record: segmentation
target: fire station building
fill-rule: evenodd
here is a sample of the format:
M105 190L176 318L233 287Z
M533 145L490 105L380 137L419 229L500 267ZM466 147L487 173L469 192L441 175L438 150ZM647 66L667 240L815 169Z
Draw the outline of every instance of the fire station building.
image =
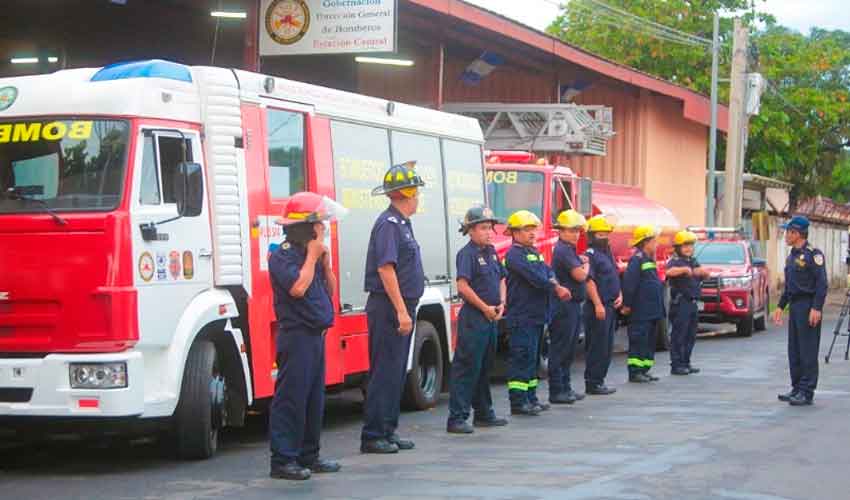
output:
M62 68L100 66L123 60L159 58L195 65L231 66L412 104L450 110L455 106L478 103L557 104L567 98L576 104L604 106L612 110L613 136L609 137L603 154L574 154L570 150L554 156L578 173L596 180L639 187L645 196L671 209L683 225L704 224L710 104L707 96L590 54L541 32L461 0L369 0L373 4L387 3L394 11L394 54L369 54L394 59L396 64L378 64L355 53L260 56L260 42L269 4L285 4L282 9L294 9L303 4L351 5L351 0L103 0L7 0L0 38L0 77L47 72ZM726 107L718 109L718 130L725 131L728 121Z

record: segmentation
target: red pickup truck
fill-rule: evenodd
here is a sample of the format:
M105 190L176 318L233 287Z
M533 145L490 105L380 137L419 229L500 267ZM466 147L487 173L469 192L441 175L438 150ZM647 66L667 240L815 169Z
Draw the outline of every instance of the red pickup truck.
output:
M753 332L765 330L770 308L769 281L769 272L765 260L754 257L750 243L739 230L727 228L698 228L690 227L699 237L694 254L701 265L711 273L711 277L703 280L700 301L698 302L700 323L736 323L736 333L740 336L751 336Z

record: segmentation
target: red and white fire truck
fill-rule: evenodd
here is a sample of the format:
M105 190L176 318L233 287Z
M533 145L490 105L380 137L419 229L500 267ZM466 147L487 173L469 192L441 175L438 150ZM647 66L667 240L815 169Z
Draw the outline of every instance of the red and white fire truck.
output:
M678 220L669 209L645 197L637 187L598 182L575 174L570 168L549 164L545 157L538 157L531 153L516 151L494 151L487 153L486 178L489 202L496 215L504 219L515 210L527 209L539 216L543 225L538 233L537 246L548 262L559 234L553 227L557 215L564 210L573 208L586 216L605 214L616 221L615 230L610 236L611 248L620 271L624 272L633 250L628 244L634 228L642 224L654 224L660 232L656 257L660 276L664 279L664 266L671 254L673 237L679 226ZM658 347L664 349L669 348L669 332L666 320L659 322ZM510 245L509 236L498 236L496 244L499 253L505 253ZM578 250L584 250L587 242L582 238Z
M453 347L453 325L458 307L452 280L455 252L465 243L455 225L470 205L484 201L482 132L474 119L272 77L230 69L189 66L154 60L89 69L64 70L50 75L0 79L0 417L2 425L23 426L44 420L98 428L114 421L167 423L181 456L203 458L215 453L219 428L244 423L247 410L271 396L276 372L274 362L275 324L266 255L283 236L274 222L289 195L305 188L341 201L352 213L331 227L328 243L339 282L336 324L327 332L327 383L330 389L359 385L369 369L363 274L370 225L388 200L369 196L389 165L415 159L426 184L414 222L429 282L418 310L406 396L411 406L423 408L436 404Z

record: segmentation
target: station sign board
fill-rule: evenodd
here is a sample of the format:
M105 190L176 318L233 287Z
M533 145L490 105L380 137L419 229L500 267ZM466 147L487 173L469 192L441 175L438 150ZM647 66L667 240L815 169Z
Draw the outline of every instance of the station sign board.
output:
M259 46L260 56L395 52L397 42L397 0L262 0L259 18Z

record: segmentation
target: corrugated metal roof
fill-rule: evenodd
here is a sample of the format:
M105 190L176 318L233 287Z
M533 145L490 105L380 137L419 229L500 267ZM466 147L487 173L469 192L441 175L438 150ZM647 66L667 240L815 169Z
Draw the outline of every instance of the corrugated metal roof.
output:
M850 225L850 205L846 204L839 204L827 197L819 196L800 201L795 212L797 214L805 215L814 220Z

